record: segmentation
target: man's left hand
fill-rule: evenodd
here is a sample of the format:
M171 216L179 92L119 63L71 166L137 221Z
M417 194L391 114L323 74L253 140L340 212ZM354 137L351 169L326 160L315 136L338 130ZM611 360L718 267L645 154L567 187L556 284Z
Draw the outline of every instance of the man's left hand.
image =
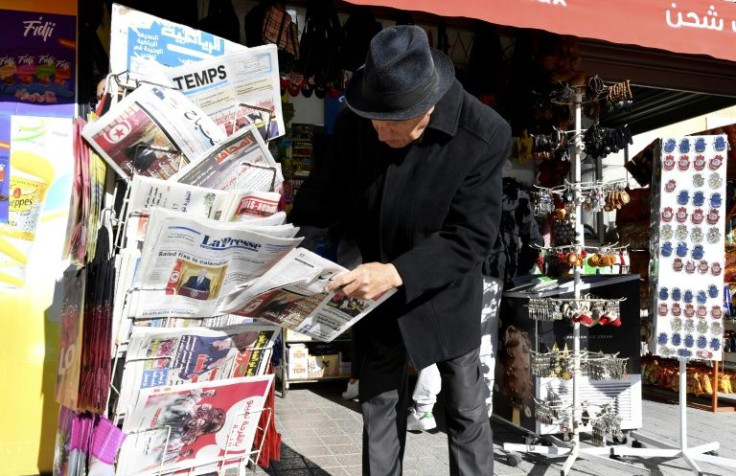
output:
M326 291L338 291L352 297L362 299L375 299L379 297L387 291L400 287L403 283L401 277L393 264L387 264L374 262L359 265L353 270L335 277L325 288Z

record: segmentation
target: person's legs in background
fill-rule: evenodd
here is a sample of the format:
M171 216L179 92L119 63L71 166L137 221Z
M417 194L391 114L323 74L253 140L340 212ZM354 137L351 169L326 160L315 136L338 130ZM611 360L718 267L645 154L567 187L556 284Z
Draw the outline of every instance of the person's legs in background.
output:
M492 416L493 410L493 391L495 376L495 369L496 351L498 347L499 311L503 288L503 281L494 277L483 276L483 305L481 313L481 343L479 356L485 383L485 399L488 418Z
M414 403L410 410L407 422L407 430L414 431L430 430L436 427L436 421L432 412L442 385L441 377L436 365L433 364L423 369L419 372L412 396Z
M344 392L342 392L342 398L346 400L351 400L357 398L359 393L359 382L357 378L351 377Z
M493 474L493 450L492 431L484 399L484 379L480 367L479 350L477 349L459 357L436 363L441 376L445 407L451 476L484 476Z

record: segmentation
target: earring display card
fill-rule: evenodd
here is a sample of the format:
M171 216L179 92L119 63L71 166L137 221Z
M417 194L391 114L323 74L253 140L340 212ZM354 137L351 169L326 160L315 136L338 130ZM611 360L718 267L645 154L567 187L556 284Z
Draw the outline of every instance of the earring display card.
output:
M720 361L722 352L724 304L723 295L724 244L727 140L724 135L712 136L695 136L663 139L660 152L659 197L658 220L654 219L653 256L657 257L655 265L653 307L655 329L650 346L653 353L666 357L678 357Z

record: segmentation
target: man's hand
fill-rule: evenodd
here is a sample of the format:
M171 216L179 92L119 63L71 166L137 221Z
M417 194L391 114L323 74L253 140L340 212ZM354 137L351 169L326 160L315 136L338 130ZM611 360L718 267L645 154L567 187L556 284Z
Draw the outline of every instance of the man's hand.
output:
M351 297L363 299L375 299L387 291L400 287L403 283L401 277L393 264L386 264L375 262L361 264L353 270L335 277L326 287L326 291L339 291Z

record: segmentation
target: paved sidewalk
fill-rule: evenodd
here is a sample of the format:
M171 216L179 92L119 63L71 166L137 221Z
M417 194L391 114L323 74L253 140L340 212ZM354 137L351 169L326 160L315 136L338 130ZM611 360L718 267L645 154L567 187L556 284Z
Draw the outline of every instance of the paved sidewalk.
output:
M270 469L258 468L257 475L293 476L360 475L362 422L357 402L343 400L340 395L346 382L323 382L294 385L282 399L277 391L275 415L277 429L282 433L282 448L281 461L272 463ZM440 429L429 432L408 432L404 476L444 476L449 474L446 437L439 419ZM518 466L510 466L502 446L504 442L523 443L523 434L515 427L494 419L492 423L494 431L495 474L501 476L536 476L559 475L566 458L549 459L528 453L520 454L522 460ZM689 447L714 441L720 442L719 457L736 458L736 413L719 413L687 408ZM639 432L646 436L675 445L679 442L679 406L666 403L643 400L644 427ZM682 459L656 459L624 458L638 468L650 468L652 476L682 476L695 474ZM570 476L609 476L645 474L635 469L630 472L606 466L596 461L577 459L574 464ZM699 462L704 473L723 476L736 475L736 468L727 468ZM584 442L582 447L591 447Z

